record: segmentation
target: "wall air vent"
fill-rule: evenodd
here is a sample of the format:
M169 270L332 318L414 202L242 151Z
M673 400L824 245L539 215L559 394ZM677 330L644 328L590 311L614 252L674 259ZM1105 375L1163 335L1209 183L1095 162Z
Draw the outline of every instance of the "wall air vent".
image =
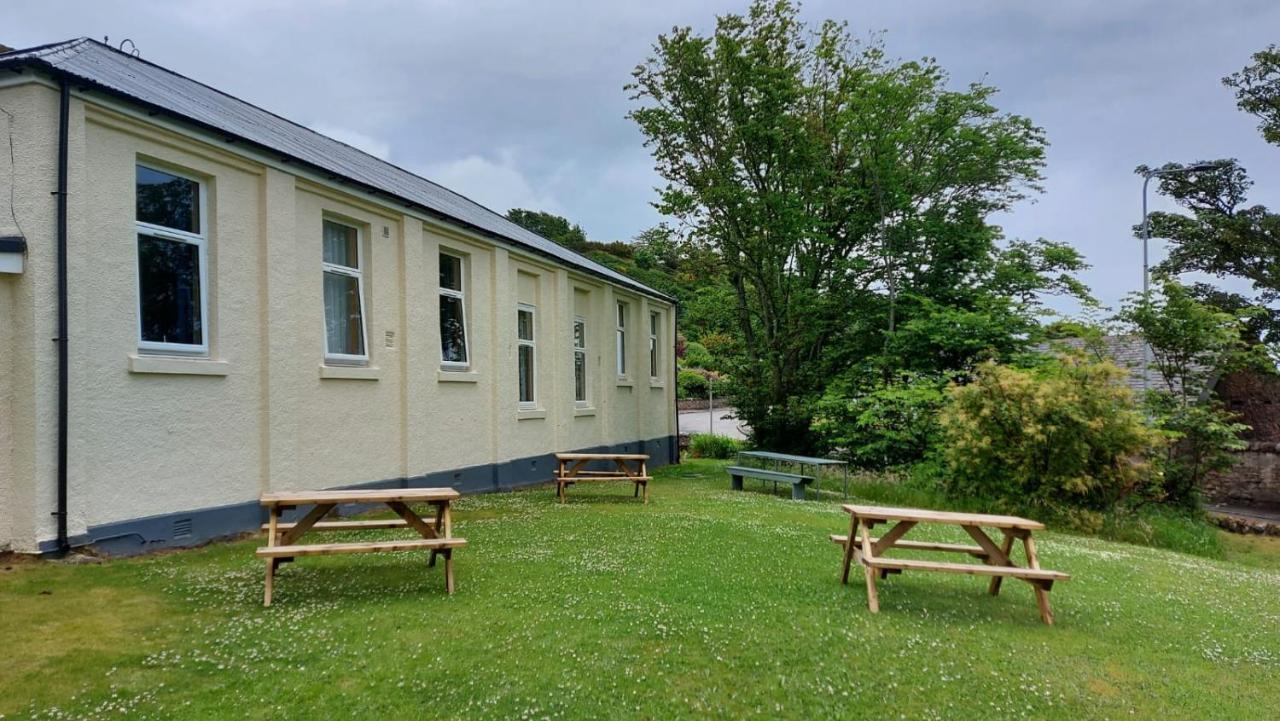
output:
M173 530L172 537L175 539L181 539L191 537L193 527L191 518L176 519L173 523Z

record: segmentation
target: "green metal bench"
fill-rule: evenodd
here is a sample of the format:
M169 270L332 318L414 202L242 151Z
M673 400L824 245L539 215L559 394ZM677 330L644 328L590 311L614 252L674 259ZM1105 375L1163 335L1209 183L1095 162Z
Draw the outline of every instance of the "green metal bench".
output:
M760 479L764 482L773 482L775 493L779 483L790 483L792 487L792 500L805 500L805 486L813 482L815 477L810 476L742 466L728 466L727 470L730 476L733 490L743 490L743 479L747 477Z

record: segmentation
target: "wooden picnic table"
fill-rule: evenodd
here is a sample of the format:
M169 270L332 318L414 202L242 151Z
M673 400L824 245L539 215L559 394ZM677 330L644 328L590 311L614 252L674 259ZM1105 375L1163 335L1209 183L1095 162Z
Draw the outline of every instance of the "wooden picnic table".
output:
M841 583L847 584L851 566L855 560L864 566L869 608L872 613L880 611L876 580L908 570L918 570L991 576L987 592L993 596L998 594L1004 577L1013 577L1027 582L1033 587L1042 620L1052 626L1053 620L1048 594L1054 582L1069 579L1067 574L1041 568L1031 532L1044 529L1044 525L1036 521L1012 516L964 513L846 504L841 507L852 516L848 536L832 535L830 540L844 547ZM972 545L902 540L903 536L920 523L935 523L961 526L978 545ZM980 560L982 564L968 564L884 557L886 552L894 549L963 553ZM1010 558L1015 540L1022 540L1027 566L1018 566ZM879 539L871 536L875 525L895 522ZM1002 543L996 544L983 528L998 529L1003 535Z
M645 454L606 453L556 453L557 467L555 478L557 486L557 497L562 504L566 501L566 491L568 486L580 482L625 479L634 483L634 496L639 496L643 487L643 503L647 505L648 495L648 484L651 478L647 473L647 463L649 456ZM612 463L615 467L605 470L594 470L583 467L591 463Z
M453 488L418 488L411 489L335 490L269 493L261 496L260 503L268 509L269 521L261 527L267 533L267 545L255 552L267 562L264 598L264 606L271 606L274 575L280 564L288 562L299 556L415 550L431 551L429 566L434 567L438 555L444 556L446 589L450 595L455 591L452 549L466 546L466 540L452 536L451 503L461 495ZM301 537L310 531L353 531L370 529L414 529L422 538L353 543L299 544ZM321 520L339 505L385 503L400 518L376 520ZM281 512L305 505L314 506L296 522L281 522ZM411 508L409 504L428 504L436 509L434 519L426 520Z

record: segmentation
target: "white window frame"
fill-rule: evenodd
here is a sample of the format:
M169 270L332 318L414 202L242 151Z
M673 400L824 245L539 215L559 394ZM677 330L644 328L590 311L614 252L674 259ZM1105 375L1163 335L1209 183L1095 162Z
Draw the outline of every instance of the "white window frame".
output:
M614 310L615 316L615 363L617 378L624 379L628 377L628 369L626 360L626 320L629 313L629 304L625 301L616 301Z
M199 233L193 233L137 220L136 201L134 205L135 229L134 249L136 333L139 350L163 353L198 355L207 355L209 351L209 338L211 330L208 309L209 288L208 283L207 231L208 224L207 207L207 185L205 181L189 173L176 170L162 164L135 161L135 198L137 190L136 166L190 180L197 184L198 193ZM172 343L144 340L142 332L142 300L141 275L138 265L138 253L137 234L194 245L198 248L201 325L201 344Z
M571 335L574 380L574 403L577 408L586 408L590 407L591 396L589 379L590 375L588 364L587 340L588 326L586 318L577 314L573 320L573 327ZM582 355L583 383L582 382L584 398L577 398L577 357ZM578 345L576 328L580 323L583 329L582 336L582 345Z
M651 382L658 382L660 375L660 358L658 341L661 324L661 314L657 311L649 311L649 354L650 376Z
M449 289L439 285L439 273L437 273L438 296L447 296L459 299L462 314L463 342L466 357L466 361L445 361L441 355L441 368L448 370L468 370L471 366L470 360L472 358L467 319L467 302L466 298L468 269L467 258L462 254L441 249L438 254L437 262L440 263L440 258L445 256L459 260L459 280L460 290ZM442 323L442 319L438 317L438 323ZM438 331L443 334L443 326ZM441 343L441 354L443 353L443 347ZM443 341L443 335L439 338Z
M520 302L517 306L516 341L517 381L517 401L519 410L532 410L537 409L538 390L537 377L537 369L538 363L536 345L536 339L538 330L537 311L535 306ZM527 401L519 399L519 377L521 366L519 358L519 351L520 347L529 347L532 361L530 370L531 376L529 386L531 394L531 399ZM526 312L530 313L531 329L531 338L527 340L520 338L519 327L519 312Z
M321 245L322 279L321 294L322 341L326 363L333 362L340 365L366 364L369 362L368 321L365 303L365 293L363 285L363 256L364 234L363 229L358 225L342 219L325 215L322 220ZM331 353L328 348L328 331L327 318L325 314L323 294L323 275L325 271L356 278L360 310L361 331L364 354ZM356 269L324 261L323 248L324 237L323 222L328 222L356 230L356 261L362 265Z

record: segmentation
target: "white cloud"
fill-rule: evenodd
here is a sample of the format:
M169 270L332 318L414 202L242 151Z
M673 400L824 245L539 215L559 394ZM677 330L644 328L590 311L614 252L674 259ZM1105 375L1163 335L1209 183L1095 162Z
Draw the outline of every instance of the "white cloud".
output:
M350 129L323 123L319 123L309 126L312 130L354 147L383 160L389 160L392 145L387 142L376 138Z
M504 213L513 208L526 208L560 214L564 214L564 209L551 193L535 187L518 168L511 150L502 150L495 160L474 154L455 160L432 164L421 169L420 174L499 213Z

